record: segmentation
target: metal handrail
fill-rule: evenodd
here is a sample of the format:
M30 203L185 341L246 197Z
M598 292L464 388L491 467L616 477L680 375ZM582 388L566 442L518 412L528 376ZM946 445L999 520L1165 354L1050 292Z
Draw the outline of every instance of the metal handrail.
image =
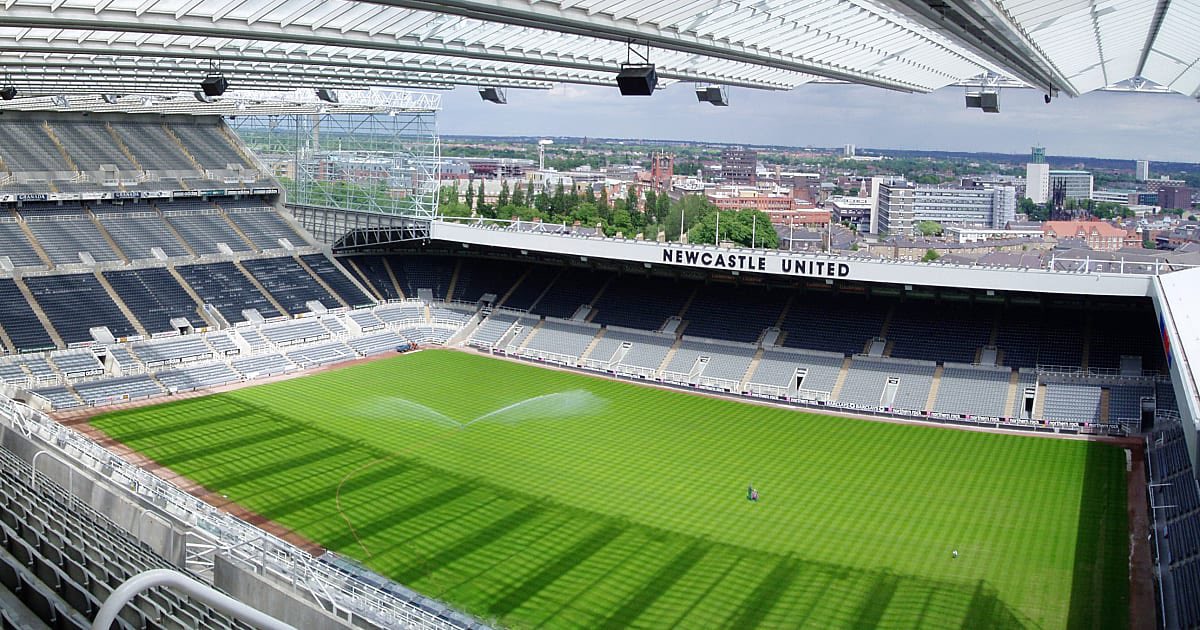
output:
M138 574L128 579L114 590L104 602L93 621L92 630L107 630L115 622L120 611L138 594L155 587L164 587L176 590L217 610L263 630L297 630L294 626L287 624L248 605L188 577L177 571L165 569L153 569Z

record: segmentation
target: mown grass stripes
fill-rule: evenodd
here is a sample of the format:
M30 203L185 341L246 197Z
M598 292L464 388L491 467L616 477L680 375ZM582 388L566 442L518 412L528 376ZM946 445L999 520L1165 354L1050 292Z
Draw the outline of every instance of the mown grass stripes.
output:
M665 391L450 351L427 351L218 395L108 414L93 420L104 431L192 479L418 590L510 627L1025 627L1124 625L1127 608L1124 456L1106 445L859 421ZM746 484L753 482L763 495L757 505L744 500ZM340 484L342 505L356 532L338 515L334 497Z

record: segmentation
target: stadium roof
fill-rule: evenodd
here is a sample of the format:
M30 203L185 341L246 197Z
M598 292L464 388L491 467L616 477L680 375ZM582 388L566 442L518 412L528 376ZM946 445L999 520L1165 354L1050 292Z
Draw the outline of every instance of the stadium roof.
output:
M951 85L971 85L985 76L1071 95L1118 86L1138 90L1149 84L1200 98L1200 5L1179 0L759 0L169 0L0 0L0 80L25 94L162 92L190 88L214 67L238 87L260 89L324 87L496 85L543 89L555 83L612 84L621 63L644 56L656 65L663 83L688 80L785 91L815 80L843 81L920 93Z

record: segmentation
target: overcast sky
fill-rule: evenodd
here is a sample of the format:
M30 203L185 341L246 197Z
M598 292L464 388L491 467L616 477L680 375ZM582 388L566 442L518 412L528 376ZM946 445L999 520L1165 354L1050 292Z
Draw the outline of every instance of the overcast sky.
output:
M1001 94L999 115L964 109L963 88L947 88L932 94L903 94L881 89L848 85L811 85L785 93L733 88L729 89L730 107L722 108L696 102L693 83L679 83L647 97L621 97L615 87L561 86L549 91L509 90L505 107L483 102L473 88L460 88L444 94L439 126L443 134L550 135L664 139L836 147L851 143L862 147L1026 153L1033 144L1045 145L1049 154L1200 163L1200 102L1183 96L1094 92L1075 99L1062 98L1045 105L1042 93L1031 90L1006 90Z

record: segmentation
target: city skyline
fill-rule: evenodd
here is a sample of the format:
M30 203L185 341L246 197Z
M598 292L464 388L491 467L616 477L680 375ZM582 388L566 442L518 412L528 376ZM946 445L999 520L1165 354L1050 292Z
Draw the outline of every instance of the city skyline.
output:
M568 85L546 91L510 90L505 107L482 102L474 90L461 88L444 94L439 125L443 134L554 136L588 136L803 146L839 147L845 144L892 149L1026 154L1031 146L1045 146L1050 154L1167 162L1200 163L1193 139L1200 136L1200 119L1194 99L1168 94L1095 92L1076 99L1056 99L1047 106L1038 90L1002 90L999 115L964 108L962 88L946 88L930 94L907 94L854 85L814 84L787 93L729 88L731 107L723 108L697 102L691 83L678 83L647 97L621 97L615 87Z

